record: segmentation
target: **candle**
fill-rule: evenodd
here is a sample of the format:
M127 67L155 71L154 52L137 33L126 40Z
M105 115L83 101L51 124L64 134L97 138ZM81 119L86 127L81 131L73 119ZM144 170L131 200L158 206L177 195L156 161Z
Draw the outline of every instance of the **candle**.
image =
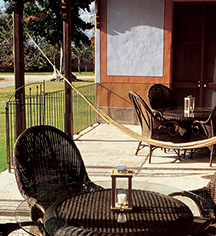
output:
M121 213L119 214L118 215L117 222L120 223L125 223L127 220L125 213Z
M118 202L119 205L125 205L126 204L126 200L127 196L126 194L117 194Z

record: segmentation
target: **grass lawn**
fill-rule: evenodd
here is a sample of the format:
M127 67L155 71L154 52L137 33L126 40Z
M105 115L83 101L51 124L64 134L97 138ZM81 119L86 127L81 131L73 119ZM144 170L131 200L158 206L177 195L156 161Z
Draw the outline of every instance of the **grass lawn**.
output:
M6 146L6 128L5 109L6 103L8 100L10 96L14 91L14 85L10 87L4 88L0 88L0 134L1 132L0 139L0 172L4 171L8 167L7 163ZM64 89L64 82L50 81L46 81L45 84L46 92L51 92L60 90ZM94 80L84 80L82 81L74 82L72 83L76 86L74 87L79 87L94 83ZM83 73L80 75L93 75L93 73L89 73L85 72L87 73ZM46 73L31 73L33 74L45 74L50 75L50 72ZM6 73L4 74L8 74L10 73ZM26 73L29 74L31 74L30 73ZM5 73L0 73L3 74Z

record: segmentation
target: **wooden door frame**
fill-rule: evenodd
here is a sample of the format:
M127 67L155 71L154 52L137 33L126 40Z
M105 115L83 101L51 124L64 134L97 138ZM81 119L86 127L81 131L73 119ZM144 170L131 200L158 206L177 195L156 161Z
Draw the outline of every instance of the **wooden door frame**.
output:
M199 106L203 106L205 101L205 97L204 93L206 88L211 89L216 89L216 84L212 82L205 83L205 79L206 74L205 76L206 51L205 47L206 39L206 29L205 24L206 20L205 9L205 4L202 5L204 5L203 9L204 13L203 12L202 27L202 31L201 58L201 63L200 80L200 84L199 82L197 86L196 84L192 82L185 83L184 82L183 87L181 82L175 82L173 76L174 76L173 72L174 60L174 32L174 4L177 3L208 3L206 2L216 3L216 0L211 0L213 1L208 0L204 1L205 0L168 0L171 9L172 15L172 36L171 57L171 69L172 67L171 74L172 88L188 88L188 87L192 88L199 89Z

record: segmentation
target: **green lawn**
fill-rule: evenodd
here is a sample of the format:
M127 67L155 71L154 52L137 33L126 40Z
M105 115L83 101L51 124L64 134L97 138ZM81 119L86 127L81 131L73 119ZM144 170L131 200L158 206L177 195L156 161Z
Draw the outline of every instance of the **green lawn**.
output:
M8 100L10 96L14 91L14 86L10 87L4 88L0 88L0 130L1 134L0 139L0 172L4 171L8 167L7 165L6 146L6 128L5 109L6 103ZM51 81L47 81L45 82L46 92L52 92L65 89L64 88L64 82ZM72 83L76 86L74 87L79 87L91 84L95 83L94 82L93 80L84 80L82 81L74 82ZM85 73L85 74L90 75L89 74L93 75L93 73ZM41 73L39 74L43 74L45 73ZM50 71L49 73L46 74L50 74ZM84 74L84 73L82 73L83 76ZM34 91L31 92L34 93Z

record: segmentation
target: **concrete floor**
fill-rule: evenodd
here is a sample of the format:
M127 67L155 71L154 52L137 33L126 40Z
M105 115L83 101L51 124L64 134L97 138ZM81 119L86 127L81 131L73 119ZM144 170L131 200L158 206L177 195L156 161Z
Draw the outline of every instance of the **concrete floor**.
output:
M140 151L136 157L134 154L139 141L134 139L118 130L110 124L100 124L82 131L82 133L73 137L81 153L88 173L92 181L104 180L111 181L110 175L112 169L117 167L119 165L127 165L127 167L134 170L134 174L133 181L139 181L145 183L155 183L172 186L181 189L187 190L199 188L206 185L216 170L216 158L213 162L213 166L209 168L209 155L207 149L198 149L191 160L189 157L189 151L186 157L179 160L176 159L176 154L171 150L166 153L159 148L154 151L152 157L152 164L148 163L149 155L149 148L147 147ZM18 190L13 172L9 174L7 169L6 171L0 173L0 223L4 223L15 222L15 211L16 207L23 199ZM139 133L140 133L140 127L133 125L126 125L131 129ZM26 235L21 231L17 232L13 235Z

